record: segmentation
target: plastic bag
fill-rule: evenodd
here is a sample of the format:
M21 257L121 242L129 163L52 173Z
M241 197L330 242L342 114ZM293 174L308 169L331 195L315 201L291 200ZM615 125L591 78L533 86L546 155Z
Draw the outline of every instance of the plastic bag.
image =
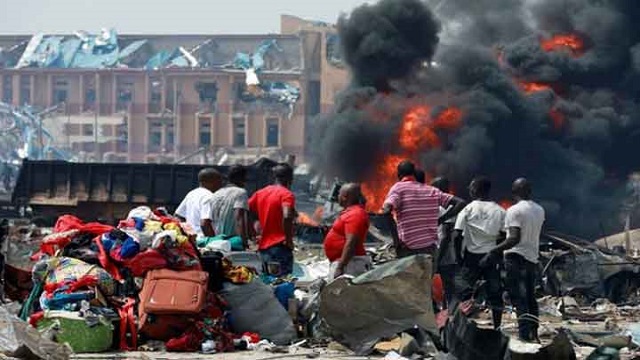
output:
M4 307L0 306L0 354L17 358L31 358L36 357L41 359L58 360L65 360L69 359L72 353L70 349L49 340L42 336L36 329L32 327L26 322L9 313Z
M291 318L288 313L279 302L276 298L272 290L269 286L263 284L260 280L256 279L250 283L243 285L237 285L225 283L220 295L228 304L231 308L230 322L234 333L242 333L249 332L259 334L262 338L267 339L278 345L284 345L290 343L297 338L296 331Z

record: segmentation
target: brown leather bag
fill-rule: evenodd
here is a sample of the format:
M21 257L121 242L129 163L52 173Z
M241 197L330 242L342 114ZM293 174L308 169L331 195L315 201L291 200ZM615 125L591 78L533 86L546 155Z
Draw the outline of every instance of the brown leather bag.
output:
M172 315L191 315L199 313L204 308L207 294L208 273L201 271L183 271L179 272L165 269L153 270L148 273L144 281L142 290L140 293L140 305L139 314Z

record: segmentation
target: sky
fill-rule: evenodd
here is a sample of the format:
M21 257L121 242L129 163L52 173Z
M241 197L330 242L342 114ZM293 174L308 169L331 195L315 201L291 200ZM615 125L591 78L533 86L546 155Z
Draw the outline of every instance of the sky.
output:
M77 30L96 32L103 28L115 28L118 33L199 34L217 34L278 33L280 14L287 14L315 20L335 22L341 12L348 12L358 5L373 1L361 0L101 0L0 0L0 34L32 34L37 32L52 33L72 33Z

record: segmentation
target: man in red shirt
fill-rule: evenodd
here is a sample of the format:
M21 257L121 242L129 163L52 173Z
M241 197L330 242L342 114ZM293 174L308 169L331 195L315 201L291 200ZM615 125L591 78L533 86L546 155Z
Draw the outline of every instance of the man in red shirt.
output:
M275 263L279 265L279 272L271 275L282 276L291 274L293 269L293 222L295 215L295 196L289 189L293 181L293 168L287 164L281 164L273 168L275 183L256 192L249 200L249 209L257 215L261 229L261 237L259 241L259 251L267 269L271 269L271 264Z
M338 199L339 203L344 209L334 223L331 229L325 238L324 245L325 254L331 263L330 280L331 280L344 274L352 276L357 276L367 271L371 268L371 260L366 254L364 246L370 223L368 215L361 203L361 190L359 185L351 183L343 185L340 190Z

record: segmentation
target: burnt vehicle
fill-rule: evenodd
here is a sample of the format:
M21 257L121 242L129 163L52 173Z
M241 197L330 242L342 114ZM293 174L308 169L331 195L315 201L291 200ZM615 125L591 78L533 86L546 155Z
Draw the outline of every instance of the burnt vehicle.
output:
M580 238L552 232L548 232L542 235L540 247L540 265L542 290L548 295L559 296L566 295L580 297L588 301L592 301L598 298L606 298L615 303L619 304L628 302L640 288L640 280L638 276L640 269L640 263L620 252L611 250Z

